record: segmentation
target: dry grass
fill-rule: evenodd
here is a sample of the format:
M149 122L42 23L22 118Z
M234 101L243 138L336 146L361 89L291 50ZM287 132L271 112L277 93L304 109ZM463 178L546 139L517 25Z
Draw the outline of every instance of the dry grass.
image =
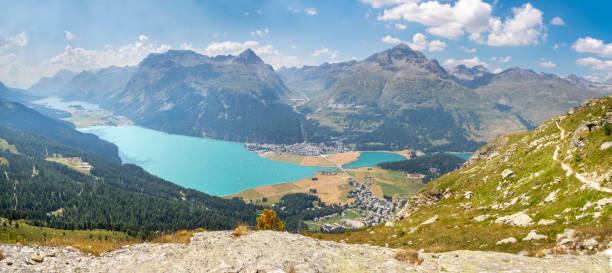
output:
M410 249L403 249L398 251L394 254L394 258L399 261L413 264L414 265L419 265L423 262L423 258L420 257L418 252L414 250Z
M286 272L289 273L295 273L297 272L295 268L296 267L292 265L290 266L289 267Z
M3 258L3 253L0 249L0 261L3 260L4 256Z
M347 152L345 153L334 154L329 156L328 157L328 161L330 161L340 166L350 163L357 160L360 155L360 152Z
M248 233L248 225L244 223L239 223L237 227L235 228L233 233L232 234L233 237L236 238L237 238L243 235L247 235Z
M194 230L181 230L171 234L164 234L157 237L152 240L151 241L151 242L156 243L164 243L185 244L189 244L190 240L194 233L205 231L202 229L198 229Z
M44 242L44 245L48 246L57 247L65 247L70 246L80 250L85 253L90 253L95 255L99 255L106 252L121 248L125 245L131 245L139 242L135 240L94 240L90 239L70 238L54 237Z

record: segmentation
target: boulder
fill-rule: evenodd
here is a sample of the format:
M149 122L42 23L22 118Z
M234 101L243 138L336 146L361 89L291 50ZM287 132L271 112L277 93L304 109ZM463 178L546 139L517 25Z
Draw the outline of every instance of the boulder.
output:
M612 141L609 141L607 142L602 143L601 147L600 145L600 150L605 150L612 147Z
M472 221L477 222L481 222L491 217L490 215L486 214L482 215L476 217L472 219Z
M518 240L513 237L508 237L510 238L503 239L497 242L496 241L496 245L507 244L512 243L516 243L517 241Z
M500 217L495 220L495 223L497 223L515 226L524 227L530 226L534 224L533 220L528 215L523 212L519 212L512 215Z
M438 216L436 215L431 218L421 223L420 225L424 225L434 223L438 218Z
M31 259L33 261L37 263L42 263L44 261L44 257L43 256L35 255L36 256L32 256Z
M474 197L474 193L470 191L466 191L468 192L465 192L464 197L467 199L472 199L470 198Z
M555 223L557 221L553 220L547 219L542 219L536 224L539 225L550 225Z
M558 188L557 190L556 190L552 192L547 196L543 202L544 203L548 203L556 201L557 197L556 196L559 190Z
M605 198L597 201L596 204L597 204L596 209L600 209L605 206L612 204L612 198Z
M541 234L537 234L535 230L531 230L526 237L521 240L526 241L539 240L546 239L549 238L545 235Z
M514 176L514 172L513 171L509 169L505 169L501 174L501 175L503 178L507 178L509 177Z
M586 249L591 250L594 248L596 248L598 244L598 241L594 238L590 238L582 242L582 244Z
M557 238L556 240L558 245L564 245L569 243L573 243L575 239L577 234L575 230L571 229L565 229L563 233L557 234Z

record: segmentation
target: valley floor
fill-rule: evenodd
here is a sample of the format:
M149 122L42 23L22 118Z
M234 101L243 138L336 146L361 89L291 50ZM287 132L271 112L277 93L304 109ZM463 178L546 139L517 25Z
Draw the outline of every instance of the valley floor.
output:
M103 254L99 257L83 254L74 249L66 248L36 247L17 245L0 245L4 257L0 264L0 271L5 272L178 272L443 272L610 272L612 268L608 257L601 253L589 256L560 255L535 258L504 253L473 251L455 251L443 253L420 253L419 257L423 259L421 265L415 265L394 259L398 250L368 245L349 244L318 240L299 235L282 232L260 231L234 238L230 231L195 233L189 244L160 244L148 243L129 246Z

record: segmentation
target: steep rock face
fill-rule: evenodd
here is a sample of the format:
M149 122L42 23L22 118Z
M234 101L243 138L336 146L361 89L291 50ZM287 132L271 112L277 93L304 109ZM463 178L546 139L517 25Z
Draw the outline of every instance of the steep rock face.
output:
M600 96L601 94L587 89L581 88L564 79L552 74L538 73L531 70L526 70L516 67L502 72L491 78L490 82L486 85L479 87L475 90L480 96L492 103L496 104L502 109L508 109L508 112L518 115L528 127L536 126L552 116L557 115L572 107L579 105L582 101Z
M490 81L494 74L489 72L484 66L480 65L475 66L471 68L464 65L458 65L460 66L451 67L447 69L448 73L454 81L466 87L474 89L480 86L485 85Z
M227 140L255 142L290 143L303 141L301 118L286 102L293 97L293 93L287 89L271 67L263 62L254 52L249 49L237 56L218 56L213 58L190 51L171 51L161 54L152 54L142 61L137 70L126 85L125 89L112 95L111 100L114 109L142 125L174 133L201 136Z
M5 257L0 263L0 270L26 272L35 271L58 272L261 272L453 272L605 272L608 268L608 258L603 254L577 257L566 255L541 259L502 253L471 251L456 251L438 254L426 253L418 254L424 260L419 266L396 260L392 257L398 250L366 245L355 245L321 241L299 235L268 231L256 232L236 238L232 238L230 231L196 233L188 245L166 244L141 244L130 246L95 257L83 255L76 251L57 248L0 245Z
M447 149L454 150L471 150L480 145L474 140L479 139L481 131L488 126L481 117L481 112L493 112L487 122L506 118L489 105L483 104L477 93L454 82L444 69L434 60L427 59L422 53L411 50L407 45L403 44L373 55L363 61L347 63L334 66L339 70L332 79L327 81L329 87L305 105L302 110L310 117L350 137L350 141L356 142L359 149L392 149L413 148L431 150ZM521 125L511 116L509 121L520 129Z

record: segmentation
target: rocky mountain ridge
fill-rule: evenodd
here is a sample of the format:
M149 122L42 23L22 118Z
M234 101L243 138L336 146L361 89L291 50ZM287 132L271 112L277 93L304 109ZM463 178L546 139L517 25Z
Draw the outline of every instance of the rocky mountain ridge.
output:
M533 128L548 118L578 104L583 100L600 96L602 89L596 92L589 89L596 85L563 79L552 74L539 73L515 67L498 74L489 73L484 67L461 66L445 69L436 61L403 44L375 54L363 60L274 70L249 49L236 56L205 56L192 51L173 50L163 53L149 55L135 68L109 68L96 71L85 71L75 76L55 93L60 97L94 102L129 118L140 125L173 133L244 142L273 143L290 143L330 141L332 137L341 137L344 142L360 150L418 149L432 151L472 151L487 141L502 134ZM55 82L65 82L68 72L63 71L53 78L46 78L31 88L31 93L46 86L53 90Z

